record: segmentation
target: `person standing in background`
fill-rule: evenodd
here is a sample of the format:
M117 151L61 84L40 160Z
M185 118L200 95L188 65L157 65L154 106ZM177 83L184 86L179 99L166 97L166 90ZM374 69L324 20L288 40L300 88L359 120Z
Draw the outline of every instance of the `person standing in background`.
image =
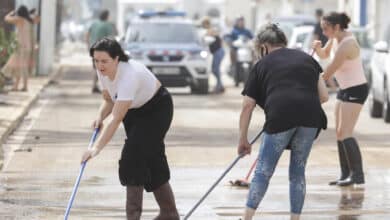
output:
M321 41L322 45L325 45L328 40L328 39L323 33L321 26L321 22L323 15L323 10L319 8L320 9L316 9L315 14L315 15L317 22L314 29L313 34L313 41ZM337 89L337 85L333 77L328 80L326 80L326 82L332 92L336 91ZM322 66L322 68L325 68L329 63L329 59L322 59L319 61Z
M314 29L314 39L312 40L320 40L323 46L324 45L325 45L328 39L323 33L321 26L321 20L323 16L323 10L321 9L316 9L315 14L317 22Z
M109 15L109 11L108 10L104 10L100 13L99 18L99 20L93 23L89 29L86 35L86 39L88 47L88 49L96 42L105 37L107 37L115 35L116 30L114 25L110 22L108 22ZM98 78L94 70L94 75L92 89L92 93L101 93L101 92L98 86ZM93 68L95 69L95 65Z
M36 38L35 30L34 26L31 30L31 35L32 49L29 62L28 71L30 76L33 75L36 67L36 59L39 46L37 41ZM37 13L36 15L36 9L34 8L29 11L30 15L36 25L37 24L40 22L40 17Z
M39 18L32 18L26 6L22 5L15 11L10 12L4 17L5 21L16 26L16 36L17 46L15 52L11 56L1 71L15 78L13 84L11 91L18 91L19 82L22 77L23 85L21 91L28 91L28 85L29 63L32 51L33 51L32 36L32 32L33 24L39 22Z
M336 49L334 58L325 70L322 76L326 81L335 75L340 88L337 94L337 100L335 108L335 119L337 142L341 174L339 179L329 182L330 185L347 186L355 184L364 184L365 181L364 176L361 152L357 141L354 137L354 129L365 101L366 101L369 91L367 80L364 73L359 44L353 34L347 30L350 20L349 16L343 13L332 12L322 18L321 25L323 32L329 39L324 47L320 41L313 41L313 48L320 58L328 58L334 44Z
M213 30L211 26L211 23L209 18L204 18L202 22L202 26L206 31L205 37L212 37L214 41L209 44L209 49L213 56L212 63L212 72L216 78L217 82L216 86L214 90L214 93L222 93L226 90L225 89L222 82L221 75L220 67L225 53L223 48L222 45L222 40L217 31Z

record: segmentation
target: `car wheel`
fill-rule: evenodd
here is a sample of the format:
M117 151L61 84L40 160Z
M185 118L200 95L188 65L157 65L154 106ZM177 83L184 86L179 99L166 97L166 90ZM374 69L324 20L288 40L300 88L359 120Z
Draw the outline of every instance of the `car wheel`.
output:
M382 116L382 112L383 108L382 103L378 102L380 101L375 100L373 91L372 87L369 96L369 108L370 116L374 118L380 118Z
M386 87L384 91L384 95L383 112L383 118L386 123L389 123L390 121L390 107L389 109L390 102L389 97L389 93L387 88Z
M209 87L209 83L208 79L199 79L197 85L191 85L191 92L195 94L208 94Z

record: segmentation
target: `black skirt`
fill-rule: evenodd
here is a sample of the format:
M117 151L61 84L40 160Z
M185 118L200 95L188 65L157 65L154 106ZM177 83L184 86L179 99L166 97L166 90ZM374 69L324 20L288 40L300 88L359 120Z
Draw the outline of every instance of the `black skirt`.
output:
M127 137L122 152L121 158L119 162L119 178L122 185L127 186L144 186L145 190L149 192L153 191L170 180L170 172L165 153L165 148L164 139L166 134L169 129L173 115L173 105L172 98L168 91L162 86L156 93L153 98L141 107L136 109L130 109L123 120L124 125Z

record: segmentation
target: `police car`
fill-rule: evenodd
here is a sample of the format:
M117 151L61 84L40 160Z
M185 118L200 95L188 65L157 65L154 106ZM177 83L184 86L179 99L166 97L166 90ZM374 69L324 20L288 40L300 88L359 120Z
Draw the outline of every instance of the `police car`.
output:
M203 94L208 93L209 85L209 75L207 59L209 55L206 47L202 44L195 26L191 20L185 18L185 12L167 11L165 12L140 12L136 18L132 19L127 29L125 37L122 43L123 48L130 54L131 58L140 61L146 65L166 87L183 87L190 86L192 93Z

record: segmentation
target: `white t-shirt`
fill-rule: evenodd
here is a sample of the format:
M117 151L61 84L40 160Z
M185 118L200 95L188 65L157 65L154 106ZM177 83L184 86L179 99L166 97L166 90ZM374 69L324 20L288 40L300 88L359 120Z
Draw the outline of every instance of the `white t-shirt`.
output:
M138 108L142 106L150 100L154 95L157 88L157 79L152 72L150 72L142 63L132 60L127 61L129 62L119 62L117 72L113 81L110 80L107 76L103 76L97 69L98 78L103 90L107 90L111 97L112 101L132 101L131 108Z

